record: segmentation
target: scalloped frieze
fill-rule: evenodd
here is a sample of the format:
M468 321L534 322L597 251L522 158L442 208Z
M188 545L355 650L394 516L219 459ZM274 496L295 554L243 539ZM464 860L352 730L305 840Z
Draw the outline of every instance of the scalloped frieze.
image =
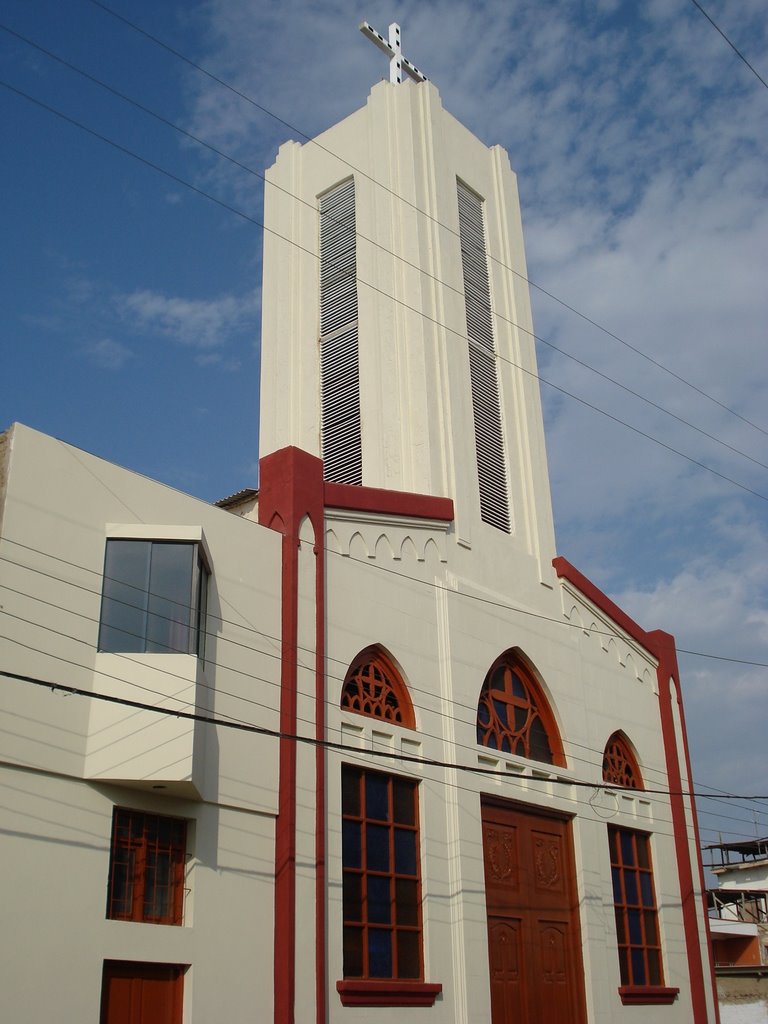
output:
M446 531L440 527L422 526L412 521L404 523L383 523L378 519L367 522L359 517L354 520L339 516L326 525L326 547L344 556L365 560L379 561L384 564L392 562L419 562L435 565L446 562Z
M563 610L564 618L575 627L580 628L585 637L599 646L604 653L618 666L625 670L631 678L650 688L653 692L657 692L655 672L647 663L642 649L627 641L620 632L611 635L612 624L608 621L597 620L591 607L580 602L577 596L568 588L564 587L562 591Z

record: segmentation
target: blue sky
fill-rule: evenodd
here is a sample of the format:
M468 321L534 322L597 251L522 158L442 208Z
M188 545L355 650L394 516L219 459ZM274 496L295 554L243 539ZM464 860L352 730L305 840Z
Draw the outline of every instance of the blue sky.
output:
M0 427L17 420L211 501L257 481L261 232L261 181L6 32L11 28L257 172L272 163L279 142L319 132L363 104L371 86L387 74L386 60L356 29L364 18L385 33L390 20L402 23L404 51L439 87L445 106L485 142L505 145L519 177L530 279L639 351L641 355L533 288L536 334L674 414L677 420L540 343L538 353L542 377L761 495L751 494L542 384L559 550L648 628L665 627L685 649L768 663L768 470L766 393L768 92L688 0L486 0L471 6L447 0L404 3L200 2L113 0L109 6L294 126L290 129L87 0L0 0L2 79L243 213L240 217L11 91L0 87L4 144L0 170L4 203L0 289L3 313ZM695 773L700 783L739 793L768 791L768 669L682 655L681 663ZM706 9L764 77L768 77L768 23L763 0L707 0ZM705 841L723 833L768 835L768 806L746 804L720 809L702 802Z

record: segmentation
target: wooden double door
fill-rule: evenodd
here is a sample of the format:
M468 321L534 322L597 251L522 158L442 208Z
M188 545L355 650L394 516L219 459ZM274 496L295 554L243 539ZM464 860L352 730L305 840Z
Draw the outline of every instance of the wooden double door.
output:
M491 995L492 1024L586 1024L579 916L570 820L511 803L482 800L482 818Z

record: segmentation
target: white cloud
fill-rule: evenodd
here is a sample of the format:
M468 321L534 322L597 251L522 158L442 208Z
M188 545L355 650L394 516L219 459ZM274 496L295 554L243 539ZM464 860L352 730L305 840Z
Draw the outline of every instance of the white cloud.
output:
M136 321L142 330L162 334L185 346L201 350L217 349L225 345L233 333L254 321L257 310L255 295L238 296L227 295L214 299L191 299L164 295L147 289L143 289L118 298L118 306L125 317Z
M103 338L83 348L82 352L98 366L104 369L113 370L120 370L131 360L135 357L135 353L125 345L110 338Z
M485 142L505 145L519 178L531 279L766 430L768 292L763 283L768 246L768 106L765 91L696 8L655 0L639 5L569 0L484 0L471 8L457 0L311 4L289 0L278 7L239 0L212 0L206 7L209 51L202 62L263 106L312 135L362 105L371 86L387 75L386 60L355 28L365 18L383 33L392 19L402 24L404 51L440 89L444 105ZM667 628L687 648L766 661L767 595L761 581L768 534L767 504L596 413L543 387L557 526L562 552L621 601L645 626ZM752 766L764 772L764 670L685 658L683 684L698 778L745 792L753 783ZM738 449L768 463L764 435L534 290L536 332ZM768 473L539 345L542 376L763 495L768 495ZM192 130L258 170L272 162L278 142L302 136L219 86L199 80L191 97ZM768 66L768 33L762 0L710 2L711 14L758 67ZM201 339L216 337L215 314L160 305L150 316L174 337L199 319ZM213 161L207 173L249 212L258 206L252 178ZM743 765L742 750L758 751L751 765Z

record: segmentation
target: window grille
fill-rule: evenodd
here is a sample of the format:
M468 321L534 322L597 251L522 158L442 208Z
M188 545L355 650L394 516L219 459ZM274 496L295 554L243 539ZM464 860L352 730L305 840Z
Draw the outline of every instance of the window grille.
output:
M342 690L341 705L343 709L415 729L415 717L411 700L405 682L389 657L379 647L375 646L366 649L357 656L348 670Z
M478 703L476 724L478 744L503 752L551 764L565 765L557 728L547 703L530 674L511 651L497 660L485 678Z
M418 805L418 784L410 779L342 766L343 972L345 978L372 979L422 979L422 929Z
M609 739L606 745L603 758L602 772L603 782L635 789L644 789L643 782L637 762L627 740L621 732L616 732Z
M482 200L462 182L457 180L460 243L464 285L472 399L480 498L481 517L483 521L505 532L510 530L508 491L495 344L494 340L483 206Z
M320 358L321 380L321 443L325 478L330 481L362 485L362 457L359 377L358 310L356 267L355 180L350 178L320 198Z
M182 923L187 822L182 819L160 816L116 807L113 816L113 823L108 892L107 917L112 919L178 925Z
M650 837L645 833L609 826L608 830L610 850L615 914L621 980L622 986L663 986L660 939L650 851Z

